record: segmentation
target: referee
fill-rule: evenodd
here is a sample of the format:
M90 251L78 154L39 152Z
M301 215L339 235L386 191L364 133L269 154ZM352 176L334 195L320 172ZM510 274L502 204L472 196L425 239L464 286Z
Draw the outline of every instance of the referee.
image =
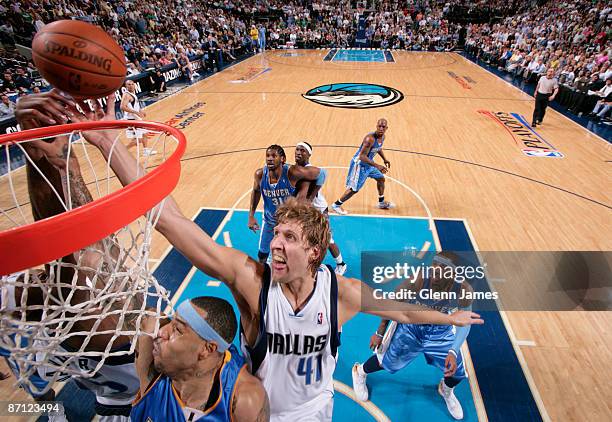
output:
M536 128L536 124L541 124L543 120L549 101L553 101L559 90L558 80L554 76L554 70L549 67L545 75L541 76L536 87L535 94L535 107L531 126Z

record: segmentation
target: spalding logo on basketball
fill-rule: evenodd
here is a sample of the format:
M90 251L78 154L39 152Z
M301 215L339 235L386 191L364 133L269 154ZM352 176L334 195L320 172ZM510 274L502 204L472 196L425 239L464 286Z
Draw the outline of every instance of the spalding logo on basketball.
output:
M405 96L397 89L381 85L362 83L336 83L319 86L311 89L301 96L307 99L321 105L332 107L345 108L360 108L362 109L388 106L401 102Z
M52 85L78 98L98 98L109 95L121 87L126 76L126 68L124 52L120 46L105 32L100 28L85 22L74 20L63 20L50 23L42 28L36 35L33 41L32 49L34 62L43 77Z

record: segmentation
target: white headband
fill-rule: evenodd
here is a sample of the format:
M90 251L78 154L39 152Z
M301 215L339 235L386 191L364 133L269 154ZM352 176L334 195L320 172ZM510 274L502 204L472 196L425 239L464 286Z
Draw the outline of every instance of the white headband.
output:
M300 146L307 150L310 155L312 155L312 147L311 147L307 144L304 142L299 142L295 147Z

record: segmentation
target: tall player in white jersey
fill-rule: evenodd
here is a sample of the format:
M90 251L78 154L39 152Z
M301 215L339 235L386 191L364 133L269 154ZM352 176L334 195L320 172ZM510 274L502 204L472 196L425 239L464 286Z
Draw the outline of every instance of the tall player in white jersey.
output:
M125 84L126 90L123 94L121 100L120 109L123 113L123 120L142 120L146 115L142 108L136 93L136 89L134 81L130 80L126 80ZM128 148L135 146L142 141L143 149L143 155L147 156L155 154L157 152L147 147L147 139L144 135L143 131L137 128L128 128L126 132L126 137L132 141L128 144Z
M322 213L329 219L328 204L321 190L324 183L324 179L321 183L304 183L303 189L304 188L308 190L306 195L307 199L311 200L314 207ZM311 165L309 161L313 151L313 149L310 143L303 141L297 144L295 151L295 159L296 165L306 167ZM336 274L343 275L347 271L347 266L343 259L342 255L339 248L331 235L330 239L329 250L336 262L336 266L335 270Z
M171 196L166 199L156 227L166 238L200 270L227 285L236 301L241 315L241 330L244 347L249 353L251 371L262 381L270 399L272 421L331 420L333 401L332 377L336 360L335 351L338 345L337 330L360 311L405 323L421 323L464 326L484 323L477 314L467 311L459 311L449 315L415 305L403 304L401 310L389 311L390 306L398 306L398 302L376 299L372 290L360 281L337 275L327 267L320 265L328 247L330 234L328 220L310 204L290 198L276 212L277 223L271 244L272 264L260 263L240 251L218 244L193 221L185 217ZM114 154L111 166L123 185L134 182L143 171L123 144L114 144L115 132L110 130L100 136L88 141L99 148L104 157ZM90 118L100 118L98 113Z

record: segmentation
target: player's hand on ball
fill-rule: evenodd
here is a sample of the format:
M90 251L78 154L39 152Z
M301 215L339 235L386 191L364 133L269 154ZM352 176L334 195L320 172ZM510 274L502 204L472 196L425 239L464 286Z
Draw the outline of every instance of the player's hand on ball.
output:
M445 360L444 368L444 377L450 377L454 375L457 369L457 363L455 355L453 353L449 352Z
M115 96L114 93L106 97L106 107L101 107L96 99L90 101L91 107L84 102L80 102L80 107L84 110L84 114L78 114L73 117L73 120L78 122L97 121L106 121L115 120ZM82 134L85 139L91 144L98 147L105 143L113 143L119 135L120 129L96 129L98 130L83 131Z
M257 221L254 216L249 216L248 223L248 228L254 232L258 231L260 228Z
M479 314L469 311L456 311L450 315L451 323L453 325L458 326L477 325L484 324L484 320L480 318Z
M375 334L371 336L370 341L370 349L372 350L376 350L376 348L378 348L382 342L382 337L381 337L376 334Z
M76 112L75 104L73 100L60 94L60 91L55 88L48 92L28 95L19 99L15 111L15 116L22 129L29 129L59 124L66 124L73 116Z

